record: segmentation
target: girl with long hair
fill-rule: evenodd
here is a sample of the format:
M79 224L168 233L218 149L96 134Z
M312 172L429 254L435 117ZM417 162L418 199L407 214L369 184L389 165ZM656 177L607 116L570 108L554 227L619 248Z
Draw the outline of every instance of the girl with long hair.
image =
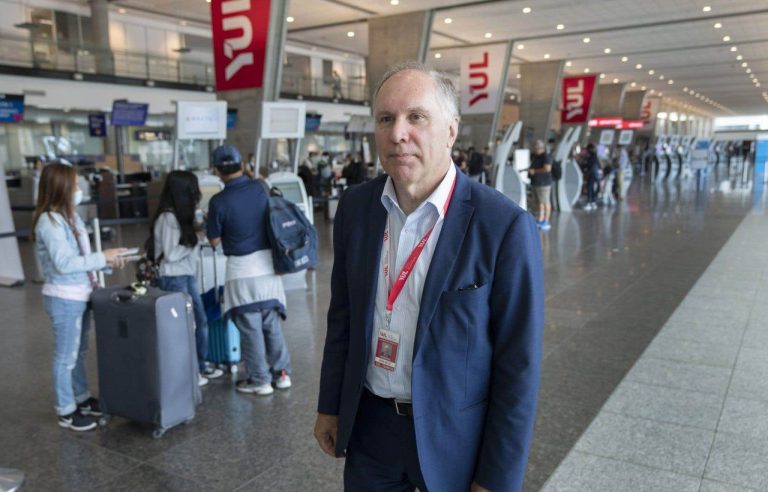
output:
M86 374L85 363L88 346L88 331L90 327L90 310L88 304L92 290L96 285L95 272L108 266L120 268L124 265L124 248L107 249L102 252L92 252L84 223L75 210L82 198L82 192L77 185L77 173L73 167L53 162L42 169L33 224L33 238L36 242L35 249L45 280L42 290L45 309L52 322L55 344L53 359L53 379L59 426L77 431L94 429L97 425L95 418L101 414L98 400L90 395Z
M209 368L206 363L208 348L208 329L206 315L195 276L197 259L199 255L199 241L195 228L195 213L201 198L201 193L196 175L188 171L177 170L168 174L161 195L157 212L152 223L152 234L148 245L148 249L155 262L159 262L159 286L162 290L187 293L192 299L196 329L196 342L200 373L199 382L201 386L207 383L209 378L220 377L223 373L220 369Z

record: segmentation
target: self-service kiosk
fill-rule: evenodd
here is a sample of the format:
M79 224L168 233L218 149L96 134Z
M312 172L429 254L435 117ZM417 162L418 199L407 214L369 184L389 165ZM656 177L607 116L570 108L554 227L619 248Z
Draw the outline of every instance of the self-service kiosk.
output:
M679 136L674 135L669 137L664 148L664 158L666 162L666 165L662 179L665 181L668 180L671 174L674 167L673 155L679 141Z
M583 174L578 164L571 154L574 147L579 140L581 133L582 126L568 128L557 149L554 156L554 160L560 163L562 171L562 176L560 180L554 182L555 192L553 195L556 207L561 211L571 211L581 196L581 191L583 187Z
M658 181L662 180L667 170L668 162L666 155L667 136L663 135L659 135L656 141L654 158L654 179Z
M522 121L518 121L508 129L502 140L497 146L494 152L493 160L495 172L495 189L504 194L516 203L523 209L527 209L526 196L526 187L525 183L517 170L514 160L509 161L509 155L518 142L523 125Z

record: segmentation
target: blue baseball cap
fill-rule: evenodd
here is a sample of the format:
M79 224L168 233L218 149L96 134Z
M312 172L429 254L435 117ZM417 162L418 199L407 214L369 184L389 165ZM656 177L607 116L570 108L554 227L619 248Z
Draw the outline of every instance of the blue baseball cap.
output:
M213 166L225 166L235 164L240 164L242 161L241 155L237 148L231 145L221 145L214 150L212 156Z

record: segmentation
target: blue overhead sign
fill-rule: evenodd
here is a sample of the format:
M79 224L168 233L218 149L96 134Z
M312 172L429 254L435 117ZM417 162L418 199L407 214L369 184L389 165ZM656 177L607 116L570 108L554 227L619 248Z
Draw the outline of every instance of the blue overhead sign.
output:
M0 123L14 123L23 121L24 109L24 95L0 94Z
M114 101L113 104L111 119L111 125L116 126L142 126L145 124L148 112L148 104L144 103L132 103L125 101Z
M89 132L91 137L106 137L106 117L104 113L98 113L94 114L88 114L89 128Z

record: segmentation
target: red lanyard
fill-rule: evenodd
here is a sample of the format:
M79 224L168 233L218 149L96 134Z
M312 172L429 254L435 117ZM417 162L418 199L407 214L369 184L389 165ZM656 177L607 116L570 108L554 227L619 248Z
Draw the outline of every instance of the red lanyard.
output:
M437 223L438 218L432 226L418 243L407 259L396 279L388 295L386 308L387 312L387 317L390 318L396 300L399 296L417 261L424 249ZM448 208L452 198L457 178L454 178L451 188L444 205L443 212L444 216L447 212ZM389 233L389 227L387 227L384 238L386 243L391 239ZM385 267L385 275L388 276L389 266L388 258Z

